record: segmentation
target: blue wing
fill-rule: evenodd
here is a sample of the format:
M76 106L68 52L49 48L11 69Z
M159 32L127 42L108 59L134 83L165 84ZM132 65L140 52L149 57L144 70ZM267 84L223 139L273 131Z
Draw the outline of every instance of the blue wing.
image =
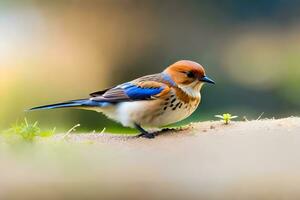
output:
M93 93L90 95L92 96L91 100L102 102L106 102L115 103L119 102L130 101L145 100L150 99L159 94L168 91L169 87L171 87L175 85L174 81L166 74L160 73L161 74L156 74L145 76L129 82L116 86L116 87Z
M129 85L124 88L124 91L128 97L132 100L142 100L149 99L154 96L160 93L164 90L164 88L163 86L159 87L149 88L145 88L135 85L131 84L127 84Z
M110 89L103 94L103 95L95 97L92 97L91 100L103 102L109 102L114 103L126 101L130 101L145 100L150 99L154 96L160 94L165 88L164 86L147 88L136 85L132 83L125 83L114 88Z

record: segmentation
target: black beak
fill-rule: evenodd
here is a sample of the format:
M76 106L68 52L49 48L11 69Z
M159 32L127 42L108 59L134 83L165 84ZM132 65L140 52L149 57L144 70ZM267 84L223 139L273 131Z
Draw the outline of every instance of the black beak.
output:
M200 81L212 84L216 84L215 83L213 80L206 76L203 77L199 79Z

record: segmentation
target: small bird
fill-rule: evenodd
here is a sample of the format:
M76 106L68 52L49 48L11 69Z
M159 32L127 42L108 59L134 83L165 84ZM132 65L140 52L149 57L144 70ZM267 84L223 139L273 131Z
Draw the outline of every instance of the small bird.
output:
M138 136L149 138L154 138L156 134L147 132L143 127L160 127L180 121L188 117L195 111L199 104L201 99L200 91L204 83L216 84L213 80L206 76L204 68L199 64L193 61L186 60L182 60L176 62L165 69L163 72L138 78L132 81L128 82L97 92L91 93L89 98L69 101L55 104L35 107L29 110L35 110L62 108L69 107L96 111L104 114L109 118L121 123L123 126L136 128L141 132Z

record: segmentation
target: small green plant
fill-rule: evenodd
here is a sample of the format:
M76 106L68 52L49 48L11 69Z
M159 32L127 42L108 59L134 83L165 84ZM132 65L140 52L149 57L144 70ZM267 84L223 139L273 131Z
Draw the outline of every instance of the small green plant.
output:
M38 122L37 121L34 123L28 123L27 119L25 117L24 122L14 124L6 133L7 136L19 136L24 140L30 142L34 141L34 140L36 136L41 137L49 137L53 135L55 131L55 128L51 130L43 130L38 126Z
M227 113L226 113L222 115L215 115L215 117L222 119L222 120L224 123L224 124L228 125L232 119L234 119L238 117L239 116L232 116L231 114Z

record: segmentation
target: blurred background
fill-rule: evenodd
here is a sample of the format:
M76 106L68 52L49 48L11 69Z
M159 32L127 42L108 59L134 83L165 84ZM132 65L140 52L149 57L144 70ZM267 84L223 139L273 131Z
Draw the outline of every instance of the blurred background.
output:
M70 110L56 110L25 113L25 109L35 106L59 102L71 99L84 98L90 93L143 75L160 72L167 66L180 59L189 59L200 63L206 68L207 74L218 83L214 87L206 86L202 91L202 104L190 118L183 122L213 120L215 114L227 112L250 119L256 118L264 111L264 117L285 117L300 113L300 1L292 0L234 0L220 1L214 0L164 1L110 0L70 1L65 0L29 1L6 0L0 3L0 129L6 129L13 123L24 118L34 121L38 120L43 127L55 127L62 132L78 123L82 124L80 131L100 130L105 127L113 131L118 125L108 120L102 115L92 111Z

